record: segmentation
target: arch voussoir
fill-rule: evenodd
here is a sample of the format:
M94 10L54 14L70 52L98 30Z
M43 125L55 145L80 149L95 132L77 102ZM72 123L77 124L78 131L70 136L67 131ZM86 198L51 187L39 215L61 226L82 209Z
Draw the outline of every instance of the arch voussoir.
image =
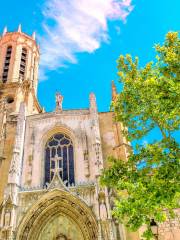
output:
M79 226L79 228L82 233L84 240L96 240L98 231L97 226L97 222L95 216L91 210L86 204L76 197L70 193L65 191L56 189L47 193L31 208L23 219L18 228L17 235L17 240L32 240L37 239L44 225L54 217L59 214L65 216L70 219Z

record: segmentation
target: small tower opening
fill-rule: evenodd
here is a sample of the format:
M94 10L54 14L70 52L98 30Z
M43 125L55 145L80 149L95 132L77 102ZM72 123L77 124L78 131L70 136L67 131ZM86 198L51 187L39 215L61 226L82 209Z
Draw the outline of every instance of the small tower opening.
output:
M12 51L12 46L8 46L7 48L5 60L4 65L2 78L2 82L5 83L6 83L8 79L8 75L10 63Z
M22 80L23 82L25 75L26 66L27 54L27 49L26 48L22 48L22 51L20 65L19 76L20 80Z

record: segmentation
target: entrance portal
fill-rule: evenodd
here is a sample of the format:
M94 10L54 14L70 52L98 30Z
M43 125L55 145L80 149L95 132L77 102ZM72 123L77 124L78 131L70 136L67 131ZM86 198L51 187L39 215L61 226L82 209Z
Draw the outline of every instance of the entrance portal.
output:
M44 226L38 238L38 240L72 240L76 239L80 240L84 240L81 230L76 222L73 221L66 216L60 215L53 217L52 220L48 221Z
M43 195L43 197L39 199L35 205L31 207L31 208L24 217L20 224L18 228L16 240L67 240L97 240L98 230L97 222L94 214L90 208L82 201L78 198L70 193L70 192L58 189L54 189Z

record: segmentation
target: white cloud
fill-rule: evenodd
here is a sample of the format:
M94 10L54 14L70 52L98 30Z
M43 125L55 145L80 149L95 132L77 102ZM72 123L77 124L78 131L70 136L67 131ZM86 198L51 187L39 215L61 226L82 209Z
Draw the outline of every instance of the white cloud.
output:
M86 52L91 53L100 47L102 42L108 42L108 27L107 25L109 20L120 20L125 21L128 15L132 10L131 0L47 0L43 8L44 22L43 24L44 34L40 41L41 45L41 73L46 69L56 69L62 66L68 62L73 63L77 63L76 53L81 52Z

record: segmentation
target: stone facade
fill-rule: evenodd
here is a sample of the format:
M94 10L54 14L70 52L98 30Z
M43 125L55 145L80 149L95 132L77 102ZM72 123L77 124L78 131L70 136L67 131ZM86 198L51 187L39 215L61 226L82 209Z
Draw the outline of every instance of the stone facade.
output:
M31 38L22 32L19 25L18 32L9 33L5 30L0 40L0 161L0 240L33 240L56 240L60 239L69 240L140 240L140 233L129 233L124 226L114 221L111 214L111 191L99 185L99 177L103 168L107 167L106 158L110 155L126 160L130 149L129 144L122 135L122 125L113 121L113 112L98 113L95 96L92 92L89 97L89 108L77 110L63 110L62 105L63 98L60 94L56 94L56 109L52 112L47 113L43 112L36 97L37 87L37 78L39 55L39 49L35 41L35 33ZM112 85L112 97L115 97L115 86ZM9 46L12 46L11 50L7 50ZM160 232L164 232L162 225Z

